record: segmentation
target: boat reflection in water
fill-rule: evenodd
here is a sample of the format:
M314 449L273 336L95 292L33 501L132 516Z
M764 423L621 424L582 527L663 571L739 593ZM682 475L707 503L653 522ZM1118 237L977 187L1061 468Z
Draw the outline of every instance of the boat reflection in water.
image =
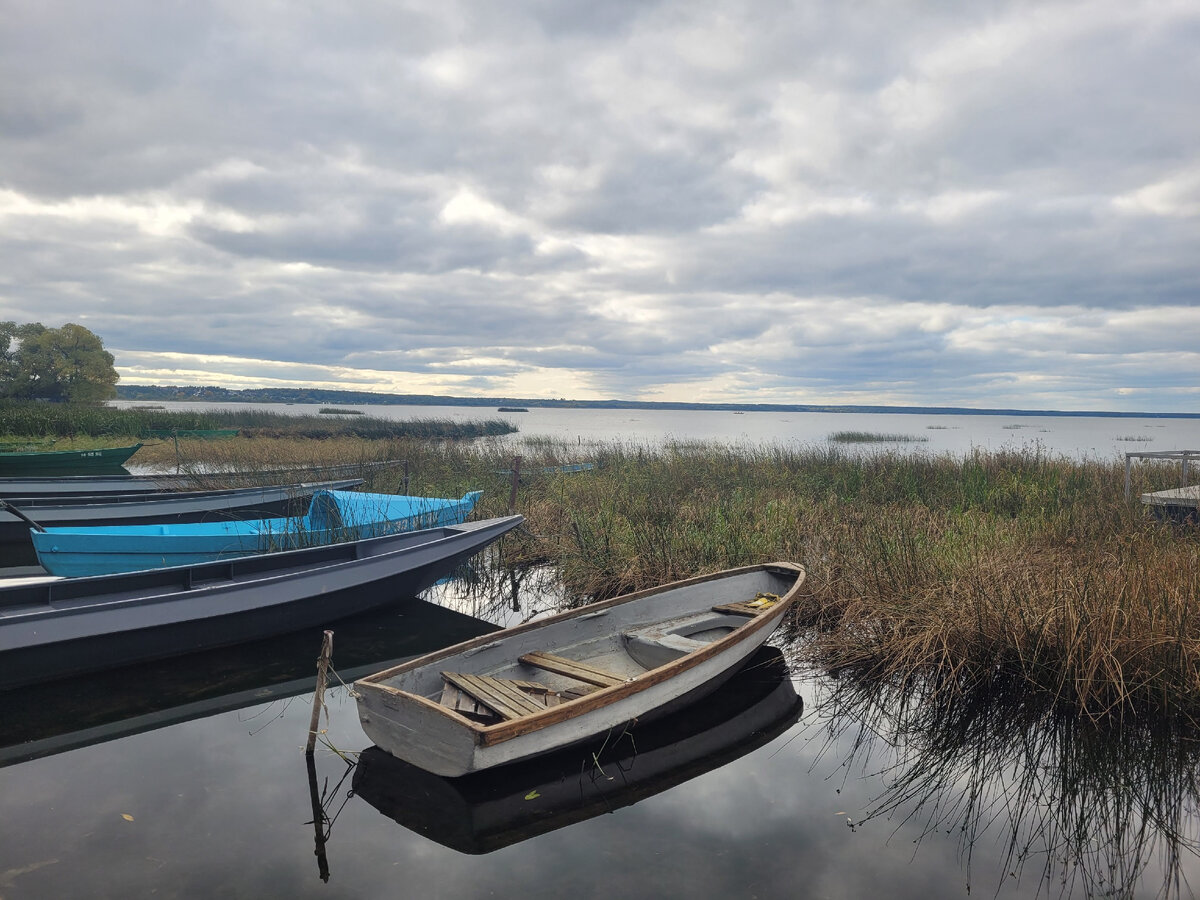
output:
M0 734L0 767L10 765L179 723L313 692L315 680L315 660L321 644L320 627L269 639L0 692L6 713L6 727ZM337 675L346 681L417 656L496 630L494 625L415 598L398 597L384 609L337 621L334 660Z
M484 854L632 804L727 764L776 738L799 720L803 705L792 684L781 652L765 646L727 683L698 703L651 723L609 735L602 743L581 746L522 762L455 778L441 777L404 762L373 746L362 752L353 779L353 791L386 816L413 831L457 851L470 854Z

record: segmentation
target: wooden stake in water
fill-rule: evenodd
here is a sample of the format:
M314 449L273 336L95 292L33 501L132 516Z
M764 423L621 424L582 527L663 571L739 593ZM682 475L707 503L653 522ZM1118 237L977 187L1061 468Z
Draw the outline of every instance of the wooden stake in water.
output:
M314 753L316 739L318 731L320 714L323 704L323 698L332 652L333 632L329 630L324 630L321 651L317 666L318 671L307 743L305 753L310 756Z

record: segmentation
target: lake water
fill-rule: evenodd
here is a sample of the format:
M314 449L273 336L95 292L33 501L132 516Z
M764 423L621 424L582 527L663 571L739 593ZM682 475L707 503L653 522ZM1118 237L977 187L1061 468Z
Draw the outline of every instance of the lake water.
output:
M77 684L24 688L5 697L7 728L0 754L0 897L472 898L476 897L687 898L1058 896L1159 896L1177 876L1196 882L1194 761L1140 745L1109 758L1057 738L1040 744L1025 732L949 724L943 734L890 734L885 716L829 679L802 679L764 658L705 709L617 742L597 761L580 753L562 755L474 780L427 777L370 749L345 686L328 693L329 717L311 776L304 755L318 632L96 675ZM334 664L344 680L493 628L462 609L507 625L552 602L552 576L536 569L500 588L442 586L431 595L438 605L400 598L388 610L335 625ZM1165 866L1169 851L1182 849L1179 866ZM787 650L789 634L771 641Z
M674 441L702 441L753 447L765 445L799 446L821 444L840 431L903 436L909 440L858 445L844 445L927 453L967 453L976 448L986 450L1036 448L1048 453L1110 460L1131 451L1156 451L1200 448L1200 419L1043 416L745 412L694 410L644 410L545 408L532 407L525 413L502 413L487 407L437 406L337 406L382 418L399 419L437 418L458 421L499 418L512 422L520 431L504 440L515 444L527 439L546 437L583 448L611 442L653 445ZM251 404L254 408L293 414L317 414L321 405ZM172 403L167 408L204 410L238 408L240 404ZM115 406L154 405L124 400Z

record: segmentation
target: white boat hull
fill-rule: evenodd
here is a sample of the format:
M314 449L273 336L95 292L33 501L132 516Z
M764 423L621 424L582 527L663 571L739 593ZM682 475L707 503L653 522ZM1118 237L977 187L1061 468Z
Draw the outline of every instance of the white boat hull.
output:
M600 603L462 644L356 682L360 720L367 737L393 755L442 776L458 776L539 755L594 738L633 722L663 715L716 689L765 643L795 598L804 575L802 568L785 563L747 568L681 582ZM611 641L610 663L633 643L631 635L655 623L708 612L716 605L752 599L757 592L781 592L780 600L764 613L723 627L729 633L705 643L665 663L645 669L628 662L625 681L515 720L491 725L476 723L438 703L437 692L443 670L503 676L512 679L537 679L558 690L570 680L550 677L516 661L529 652L589 647L606 651L605 640Z

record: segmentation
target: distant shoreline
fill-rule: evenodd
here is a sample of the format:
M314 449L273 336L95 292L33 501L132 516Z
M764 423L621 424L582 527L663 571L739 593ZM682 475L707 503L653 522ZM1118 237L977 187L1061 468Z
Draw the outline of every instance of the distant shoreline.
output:
M802 412L936 415L990 415L999 416L1198 419L1200 413L1139 412L1065 410L1031 410L1011 408L985 408L861 405L718 403L663 402L618 400L585 400L386 394L357 391L290 389L281 388L236 390L202 386L173 387L122 384L117 386L117 400L129 401L240 403L283 403L438 406L454 406L496 409L499 405L532 408L629 409L758 412Z

